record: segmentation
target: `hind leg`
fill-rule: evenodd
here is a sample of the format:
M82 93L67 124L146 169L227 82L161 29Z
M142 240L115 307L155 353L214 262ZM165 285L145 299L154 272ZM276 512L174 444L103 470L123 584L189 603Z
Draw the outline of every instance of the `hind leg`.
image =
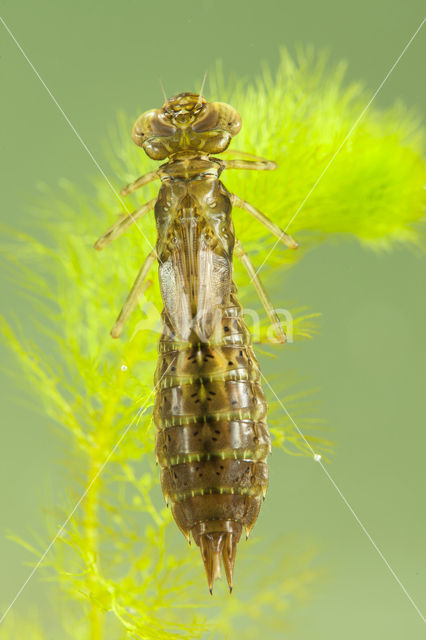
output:
M138 274L131 290L115 323L111 331L111 335L114 339L120 337L123 328L125 323L135 308L143 292L146 278L156 258L156 254L153 250L145 260Z
M279 343L283 343L287 340L280 320L258 275L257 275L255 267L247 254L243 249L239 240L237 240L235 246L235 254L241 261L249 274L270 321L276 338Z

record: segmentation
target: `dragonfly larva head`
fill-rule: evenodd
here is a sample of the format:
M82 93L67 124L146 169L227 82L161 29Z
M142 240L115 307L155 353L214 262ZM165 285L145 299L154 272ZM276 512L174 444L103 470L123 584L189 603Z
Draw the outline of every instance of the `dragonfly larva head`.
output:
M202 118L206 110L207 101L201 96L197 94L187 93L182 93L167 100L164 104L161 110L167 120L176 127L185 127L196 122L200 117Z
M143 148L149 157L157 160L183 153L193 152L209 154L224 151L228 146L232 137L238 133L241 127L241 119L237 111L231 106L224 103L216 102L209 103L200 94L182 93L167 100L161 109L150 110L141 115L134 124L132 132L132 137L135 143Z

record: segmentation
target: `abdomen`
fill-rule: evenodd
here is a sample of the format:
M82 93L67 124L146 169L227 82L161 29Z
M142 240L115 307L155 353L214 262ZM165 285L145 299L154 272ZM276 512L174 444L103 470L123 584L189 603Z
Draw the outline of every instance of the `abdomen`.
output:
M155 379L157 390L154 411L154 421L157 429L156 444L156 455L161 468L162 489L167 501L171 502L174 519L188 540L191 535L200 547L205 565L210 589L214 579L220 575L220 557L223 559L228 582L231 588L236 546L244 527L247 535L255 523L268 482L266 458L270 448L270 438L266 422L267 405L260 383L260 374L250 339L235 292L232 292L229 305L223 312L221 337L215 343L201 342L181 342L175 338L166 323L159 347L159 358Z

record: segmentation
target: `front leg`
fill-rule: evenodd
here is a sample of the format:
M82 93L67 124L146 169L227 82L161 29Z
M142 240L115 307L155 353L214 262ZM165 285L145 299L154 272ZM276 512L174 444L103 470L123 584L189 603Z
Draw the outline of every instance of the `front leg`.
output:
M240 159L222 160L225 164L225 169L259 170L259 171L266 170L273 170L277 168L277 164L274 162L247 152L236 150L227 150L222 153L225 154L231 154L244 157L248 159Z
M126 196L145 185L154 180L161 178L158 174L157 169L144 175L138 178L138 179L124 187L120 193L122 196Z
M224 160L225 165L225 169L232 169L255 170L273 170L277 168L277 164L271 161L265 160L255 161L236 159L234 160Z

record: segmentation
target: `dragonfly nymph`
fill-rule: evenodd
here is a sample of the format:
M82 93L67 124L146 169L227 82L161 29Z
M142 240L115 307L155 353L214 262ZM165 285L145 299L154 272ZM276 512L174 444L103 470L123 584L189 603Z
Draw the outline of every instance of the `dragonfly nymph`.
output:
M279 342L285 342L284 331L250 259L235 236L231 213L233 206L243 209L254 217L290 248L297 248L297 243L255 207L228 191L219 178L224 169L273 170L276 163L242 152L232 152L241 159L221 159L214 156L225 151L241 127L241 118L234 108L224 103L207 101L199 94L182 93L164 102L163 108L148 111L139 117L133 127L132 138L154 160L168 160L157 169L142 176L122 190L123 197L155 179L162 180L158 196L117 222L95 244L95 249L102 249L148 212L154 209L157 231L156 249L147 256L111 333L118 338L125 322L138 303L153 263L158 260L160 289L164 307L162 314L163 330L159 342L159 356L155 376L156 395L153 416L156 429L156 455L161 468L161 481L163 493L178 526L188 540L192 537L201 550L210 591L216 578L221 576L221 560L231 591L237 544L244 528L247 537L255 522L268 484L267 456L271 445L266 419L267 405L261 385L261 376L232 276L233 254L240 258L253 281Z

